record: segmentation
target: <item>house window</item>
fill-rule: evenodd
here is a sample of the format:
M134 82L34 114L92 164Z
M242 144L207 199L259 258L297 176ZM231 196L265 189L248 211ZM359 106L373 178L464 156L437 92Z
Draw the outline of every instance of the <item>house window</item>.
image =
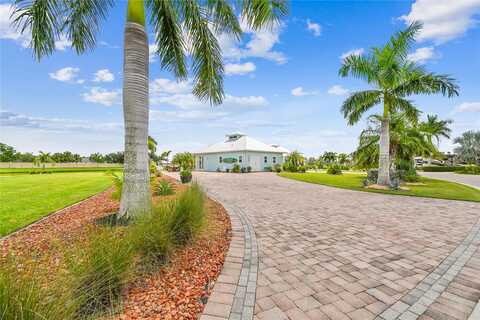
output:
M268 157L266 156L264 156L264 163L267 163L268 161Z
M276 161L276 157L273 157L272 160L272 161L275 165Z
M223 159L221 155L219 158L219 162L222 163L223 161Z
M239 156L239 163L242 163L242 156Z

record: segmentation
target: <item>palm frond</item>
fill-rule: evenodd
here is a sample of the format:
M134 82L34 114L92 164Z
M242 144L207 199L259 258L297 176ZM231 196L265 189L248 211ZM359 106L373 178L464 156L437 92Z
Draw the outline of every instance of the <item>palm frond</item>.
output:
M72 0L66 1L64 0L65 8L65 16L63 24L61 28L62 32L66 32L67 38L72 41L72 47L79 55L89 49L94 49L96 42L96 34L99 30L100 21L106 18L108 10L113 6L114 2L113 0Z
M61 29L61 22L59 18L62 12L62 2L58 0L16 0L14 3L14 8L12 12L11 17L14 26L22 33L31 33L31 39L30 46L32 49L35 57L38 61L44 56L52 54L55 50L55 40L60 37Z
M186 79L188 74L185 59L185 44L180 23L178 10L174 2L161 0L147 0L147 6L150 10L150 20L155 34L156 52L160 59L161 67L172 72L176 78L181 80Z
M418 121L421 111L413 105L412 101L398 97L393 96L389 96L389 104L392 111L396 112L400 111L404 114L406 118L414 124L416 124Z
M288 8L285 0L245 0L241 2L243 6L241 10L242 13L242 17L249 26L255 30L258 30L266 27L270 27L274 25L280 21L280 19L288 13Z
M459 94L459 88L454 79L447 75L437 75L433 73L427 73L418 71L412 72L406 76L406 79L393 89L392 92L397 95L405 96L413 94L432 94L441 93L449 97L458 96Z
M358 122L363 114L368 110L374 106L382 101L383 97L382 91L376 90L365 90L367 91L354 92L346 99L342 105L341 110L343 114L344 118L348 119L348 124L352 125Z
M377 81L377 73L375 69L375 61L373 60L373 56L367 57L360 55L348 55L343 61L341 66L339 70L339 75L343 77L350 75L356 78L365 80L369 83Z
M423 24L414 20L405 30L398 31L395 35L391 37L389 42L385 48L386 48L388 52L385 56L385 63L389 65L394 61L405 61L408 55L408 51L415 40L416 36L422 28Z
M222 0L207 0L206 4L209 11L208 15L212 17L212 22L214 30L217 34L220 33L227 33L234 36L238 40L240 40L242 33L242 31L236 15L232 7L228 1Z
M192 68L194 76L194 83L193 94L203 101L207 100L212 104L221 104L224 96L223 85L223 64L221 50L215 36L209 27L206 9L200 6L196 1L186 0L181 2L182 11L183 15L184 27L188 35L191 39L192 46L191 50L192 58Z

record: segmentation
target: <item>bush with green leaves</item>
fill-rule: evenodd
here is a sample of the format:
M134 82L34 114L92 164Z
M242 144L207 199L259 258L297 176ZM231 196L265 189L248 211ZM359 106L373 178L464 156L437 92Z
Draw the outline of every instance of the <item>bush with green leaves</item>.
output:
M282 170L282 166L279 164L275 164L274 167L274 171L278 173L280 173Z
M40 277L34 272L30 274L20 276L16 269L15 263L9 259L9 261L3 261L0 270L0 319L13 320L61 320L74 318L77 306L75 299L71 299L67 291L56 283L50 282L48 289L40 284Z
M241 168L239 164L234 164L232 168L232 172L235 173L240 173Z
M161 196L171 195L175 193L174 190L173 185L169 182L166 180L160 180L156 186L155 189L155 194Z
M424 166L420 168L425 172L454 172L462 169L464 167L462 166Z
M456 170L456 173L466 174L479 175L480 175L480 166L472 165L466 165L468 166L461 167L461 169Z
M192 179L192 174L190 170L182 170L180 173L180 178L182 183L189 183Z
M184 245L190 242L200 231L204 224L205 216L205 210L204 206L205 200L205 195L201 188L197 183L193 183L192 186L182 193L174 203L174 208L172 212L170 229L173 235L175 245Z
M328 165L326 172L328 174L334 175L338 175L342 174L342 171L341 166L335 163Z
M117 229L103 228L97 228L90 234L88 245L82 243L75 247L73 251L67 254L67 261L69 272L71 276L71 288L73 295L80 300L77 312L79 317L89 316L110 309L116 305L121 297L122 291L127 283L131 278L133 271L135 250L132 242Z
M273 170L271 166L266 166L265 168L264 166L264 171L268 172L272 172Z

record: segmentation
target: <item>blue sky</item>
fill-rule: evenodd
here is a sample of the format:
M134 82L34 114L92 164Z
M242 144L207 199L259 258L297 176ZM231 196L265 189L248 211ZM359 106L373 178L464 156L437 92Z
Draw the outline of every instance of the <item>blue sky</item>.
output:
M370 47L383 45L392 33L406 26L409 21L420 20L426 25L412 50L410 58L425 65L431 71L450 74L457 79L460 86L460 97L450 99L440 96L411 97L425 114L437 114L442 118L453 119L453 136L459 136L463 131L480 128L480 0L418 0L414 1L291 1L289 14L281 25L269 30L254 32L246 28L242 42L236 42L223 35L218 35L225 61L225 103L214 107L199 102L190 94L191 83L177 83L168 72L162 70L153 54L150 65L150 133L159 143L159 150L191 151L222 140L226 133L240 131L267 143L275 143L315 156L327 151L350 152L355 149L359 133L366 125L365 119L355 126L348 126L339 111L342 102L350 92L367 88L361 81L337 76L343 55L367 53ZM28 37L21 35L9 26L9 1L0 1L0 124L0 141L13 145L20 151L58 151L69 150L87 155L94 152L104 153L123 149L123 122L121 101L123 28L127 1L119 1L102 26L96 50L78 57L65 39L59 39L56 54L36 62L27 46ZM454 144L445 139L441 144L442 151L450 151ZM148 42L154 43L151 33Z

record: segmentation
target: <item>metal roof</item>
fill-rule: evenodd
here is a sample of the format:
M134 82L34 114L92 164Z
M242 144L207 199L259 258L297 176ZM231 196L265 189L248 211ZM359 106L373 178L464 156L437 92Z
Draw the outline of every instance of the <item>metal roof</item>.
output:
M232 152L255 151L259 152L282 153L289 153L289 150L286 149L277 145L268 145L264 143L254 139L244 134L240 133L234 133L226 135L226 140L222 142L214 144L193 153L194 154L218 153L227 152Z

